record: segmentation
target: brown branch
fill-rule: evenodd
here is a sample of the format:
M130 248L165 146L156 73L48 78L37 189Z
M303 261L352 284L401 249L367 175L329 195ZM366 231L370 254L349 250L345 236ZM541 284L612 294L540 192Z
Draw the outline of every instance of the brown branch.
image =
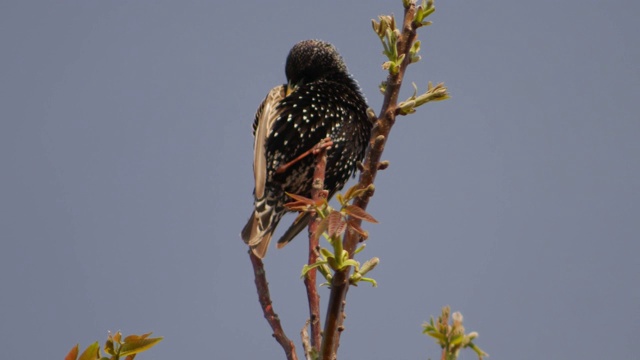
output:
M263 263L261 259L254 255L252 251L249 251L250 259L253 267L255 279L255 283L257 290L260 304L265 318L273 330L273 336L282 347L288 360L298 360L294 343L286 336L282 327L278 316L275 312L273 308Z
M313 349L318 354L321 342L320 300L317 289L317 269L312 269L306 273L304 280L309 304L311 335L310 342ZM316 163L314 171L313 185L311 192L312 198L316 204L322 200L327 198L327 192L324 188L324 184L327 156L327 144L332 144L328 137L316 146ZM318 259L319 236L316 231L319 220L315 215L314 218L309 224L309 243L308 264L312 266Z
M383 104L374 126L368 150L363 163L363 169L359 178L359 188L366 188L373 183L380 167L381 156L389 134L395 121L398 98L403 78L407 67L411 62L409 54L411 47L417 36L416 29L412 23L415 16L415 3L411 3L405 10L401 36L397 44L398 54L406 54L397 74L390 74L387 79ZM344 308L349 287L349 281L350 267L335 273L331 286L331 290L326 318L321 351L321 360L332 360L337 358L337 351L345 317ZM345 233L344 246L352 258L357 245L361 240L360 235L352 230ZM355 205L365 210L373 193L371 190L355 200ZM357 225L361 225L362 220L353 218Z
M317 288L317 273L316 269L312 269L305 275L304 283L306 288L309 307L309 311L310 317L309 321L311 329L311 345L318 353L321 342L321 328L320 305L320 300ZM309 226L309 245L308 264L314 264L318 258L317 251L319 240L318 242L318 237L313 235L318 222L317 220L313 220Z

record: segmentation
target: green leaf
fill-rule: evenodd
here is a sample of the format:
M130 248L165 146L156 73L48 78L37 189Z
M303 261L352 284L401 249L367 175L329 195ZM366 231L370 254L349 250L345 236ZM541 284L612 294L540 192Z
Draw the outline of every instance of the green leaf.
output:
M78 359L79 360L96 360L100 358L99 348L99 344L96 340L96 342L88 346Z
M482 360L483 357L488 357L489 355L473 343L469 343L468 347L470 347L478 356L480 360Z
M351 201L353 199L357 197L359 197L363 194L368 190L368 187L362 188L361 189L357 183L356 185L355 185L348 189L344 196L345 202ZM381 83L385 85L386 85L386 82Z
M359 280L362 281L367 282L371 284L373 288L374 287L377 287L377 282L372 278L363 277Z
M311 268L308 264L305 264L302 269L301 274L301 278L304 278L305 276Z
M341 262L347 261L349 258L349 254L346 250L342 249L340 253L340 258Z
M365 249L366 246L367 245L363 243L362 245L355 249L357 250L354 251L354 255L358 254L359 253Z
M342 268L344 268L348 266L352 266L354 267L359 266L359 263L356 261L352 259L348 259L348 260L342 262Z
M301 278L302 278L311 270L315 268L319 268L328 263L326 262L328 261L317 261L317 262L311 265L308 265L306 264L303 266Z
M460 334L452 337L450 341L450 345L457 345L461 344L464 339L464 334Z
M147 333L140 335L133 334L126 337L124 340L125 344L127 342L132 342L147 338L152 334L152 332L148 332L150 333Z
M120 355L123 356L131 354L135 354L140 353L149 349L154 346L164 338L159 337L157 338L140 338L136 340L129 342L125 342L122 346L120 350Z
M320 248L320 252L323 257L327 259L329 258L333 258L334 257L333 253L331 253L328 249L324 248Z
M446 340L446 336L438 332L428 332L427 334L432 337L440 341L440 344L443 344Z

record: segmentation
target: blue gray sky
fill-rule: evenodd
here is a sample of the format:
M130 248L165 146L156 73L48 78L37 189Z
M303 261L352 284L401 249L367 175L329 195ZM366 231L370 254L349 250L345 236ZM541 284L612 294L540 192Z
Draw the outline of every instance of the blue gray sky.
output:
M317 38L335 43L376 112L382 103L376 86L384 79L380 44L369 23L379 14L401 14L401 1L298 2L128 1L4 1L0 5L0 348L5 359L62 358L73 344L105 340L108 330L130 333L153 331L166 339L140 359L281 359L283 354L261 315L246 250L238 235L252 209L252 141L250 127L256 108L271 87L284 82L284 61L290 47L299 40ZM415 115L397 120L384 156L392 165L377 178L377 191L369 209L381 224L368 226L371 237L361 259L378 256L382 264L372 273L380 287L361 286L350 291L340 353L343 359L437 359L439 348L421 333L421 324L447 304L464 314L467 329L481 332L477 343L496 359L633 359L640 325L640 161L640 27L637 20L640 5L632 1L438 1L432 26L420 32L423 60L409 69L402 97L410 96L412 80L423 90L428 80L447 83L453 99L423 107ZM307 317L304 289L298 275L304 262L305 242L301 237L284 249L269 251L266 264L276 309L288 334L300 345L298 333Z

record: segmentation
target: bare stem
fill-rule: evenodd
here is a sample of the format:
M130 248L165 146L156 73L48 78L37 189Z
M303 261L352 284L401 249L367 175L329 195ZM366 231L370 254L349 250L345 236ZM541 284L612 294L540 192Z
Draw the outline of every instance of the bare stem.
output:
M316 269L312 269L305 274L304 283L306 288L309 307L310 317L311 338L310 339L311 345L318 354L321 342L320 301L317 289L317 273ZM327 197L327 193L324 189L324 183L327 158L327 147L320 144L317 148L315 169L314 170L313 186L311 192L312 198L316 204ZM317 216L309 223L309 243L308 264L311 265L317 262L318 256L317 250L319 245L318 233L316 235L316 230L319 220Z
M257 289L259 301L265 318L273 330L273 335L276 340L282 347L288 360L298 360L294 343L286 336L282 327L278 316L275 312L273 308L263 263L261 259L254 255L252 251L249 251L250 259L254 270L255 284Z

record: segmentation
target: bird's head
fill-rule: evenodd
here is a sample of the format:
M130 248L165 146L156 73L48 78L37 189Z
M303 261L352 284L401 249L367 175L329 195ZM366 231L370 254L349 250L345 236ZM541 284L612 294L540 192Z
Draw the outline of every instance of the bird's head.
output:
M324 79L330 79L334 77L349 77L346 65L334 46L327 42L316 40L306 40L298 43L292 48L287 58L285 71L288 82L287 94L294 90L294 88L302 84Z

